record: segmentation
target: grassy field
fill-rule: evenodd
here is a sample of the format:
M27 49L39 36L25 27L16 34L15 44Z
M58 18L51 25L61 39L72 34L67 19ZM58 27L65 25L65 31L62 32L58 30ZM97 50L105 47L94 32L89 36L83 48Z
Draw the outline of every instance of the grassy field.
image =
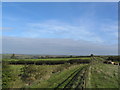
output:
M100 62L102 60L98 58L97 57L98 61L94 61L89 69L89 75L88 86L86 87L91 88L118 88L118 67L120 66L108 64L104 64Z
M85 57L87 58L63 58L45 59L25 59L28 60L45 60L47 61L52 60L56 61L57 60L61 60L80 59L84 59L91 60L92 62L88 64L70 64L68 63L56 65L6 65L8 66L2 69L4 70L3 75L4 75L3 80L5 83L5 85L9 84L8 85L7 87L12 88L66 88L64 87L76 88L81 87L81 86L85 88L118 88L118 67L120 66L109 64L105 64L103 63L104 59L99 57L95 57L91 58ZM16 59L9 59L12 60L18 60Z
M70 60L74 59L72 60L77 59L81 59L85 60L83 59L90 60L90 58L88 57L84 58L55 58L43 59L3 59L3 61L20 61L20 60L24 61L22 60L27 61L63 61L61 60L66 61Z
M54 88L60 83L66 79L66 78L70 76L70 74L74 72L75 70L84 66L86 65L72 65L66 64L64 65L44 65L36 66L38 65L33 65L31 66L35 68L34 69L38 70L37 73L39 74L32 73L37 76L40 76L38 77L34 80L33 80L29 86L28 83L24 83L26 82L22 81L19 75L21 74L21 68L24 66L22 65L8 65L10 66L10 70L12 70L11 72L14 77L14 78L10 83L10 88L29 88L27 87L32 88ZM71 77L68 81L73 77L71 75Z

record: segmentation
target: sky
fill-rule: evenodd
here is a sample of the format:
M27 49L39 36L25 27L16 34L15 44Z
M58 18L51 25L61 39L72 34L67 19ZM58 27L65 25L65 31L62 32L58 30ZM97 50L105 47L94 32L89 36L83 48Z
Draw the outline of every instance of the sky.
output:
M119 0L2 0L2 2L119 2Z
M61 55L87 55L92 53L100 55L104 55L107 54L112 55L116 55L117 54L118 46L118 3L116 2L33 2L15 2L3 2L2 5L2 16L3 34L2 32L3 40L3 53L7 53L28 54L40 54Z

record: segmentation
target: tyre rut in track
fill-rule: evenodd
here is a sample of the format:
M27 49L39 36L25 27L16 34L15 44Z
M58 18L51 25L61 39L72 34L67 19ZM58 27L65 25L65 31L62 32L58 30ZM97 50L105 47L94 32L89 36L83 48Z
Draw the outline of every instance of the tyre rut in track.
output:
M64 83L68 81L68 82L64 87L63 89L70 88L84 88L85 87L84 83L85 85L85 76L87 75L85 75L89 65L88 65L86 66L85 66L81 68L78 69L74 72L66 79L55 88L56 89L61 87ZM72 80L71 78L69 82L68 79L71 77L72 77Z
M85 78L86 74L85 76L86 72L88 66L85 67L83 67L71 80L64 88L64 89L67 88L85 88L85 80L86 76Z
M74 75L80 71L80 69L75 70L68 78L67 78L62 82L60 84L59 83L57 87L54 88L56 89L60 87L66 82L69 80L67 79L69 79L74 76Z

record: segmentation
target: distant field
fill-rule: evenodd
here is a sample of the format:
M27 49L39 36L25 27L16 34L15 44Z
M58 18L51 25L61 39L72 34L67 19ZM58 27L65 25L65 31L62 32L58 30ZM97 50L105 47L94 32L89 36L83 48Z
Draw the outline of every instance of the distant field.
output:
M61 60L65 61L77 59L81 59L90 60L92 58L87 57L85 58L55 58L43 59L3 59L3 61L21 61L19 60L26 61L63 61Z

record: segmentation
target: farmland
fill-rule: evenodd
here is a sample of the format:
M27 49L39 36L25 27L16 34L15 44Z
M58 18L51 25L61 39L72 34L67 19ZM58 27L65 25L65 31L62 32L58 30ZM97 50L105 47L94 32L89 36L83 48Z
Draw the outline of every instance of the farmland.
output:
M48 59L3 59L3 61L21 61L19 60L28 61L67 61L73 59L85 59L90 60L90 58L86 58L88 57L84 58L54 58L50 59L52 58Z
M118 88L118 65L106 64L102 62L107 61L103 58L99 57L82 57L80 58L55 58L37 59L3 59L3 87L6 88L56 88L54 89L63 88L105 88ZM36 65L35 63L33 64L29 64L28 62L41 62L45 64L40 64ZM17 64L15 63L9 63L12 62L21 62L19 61L26 62L26 63ZM56 62L66 62L64 63L60 63L56 64ZM54 65L50 64L50 61L51 63L55 62ZM88 61L90 62L86 63L83 61ZM49 63L45 63L45 62L49 62ZM84 62L85 63L80 63L83 62Z

